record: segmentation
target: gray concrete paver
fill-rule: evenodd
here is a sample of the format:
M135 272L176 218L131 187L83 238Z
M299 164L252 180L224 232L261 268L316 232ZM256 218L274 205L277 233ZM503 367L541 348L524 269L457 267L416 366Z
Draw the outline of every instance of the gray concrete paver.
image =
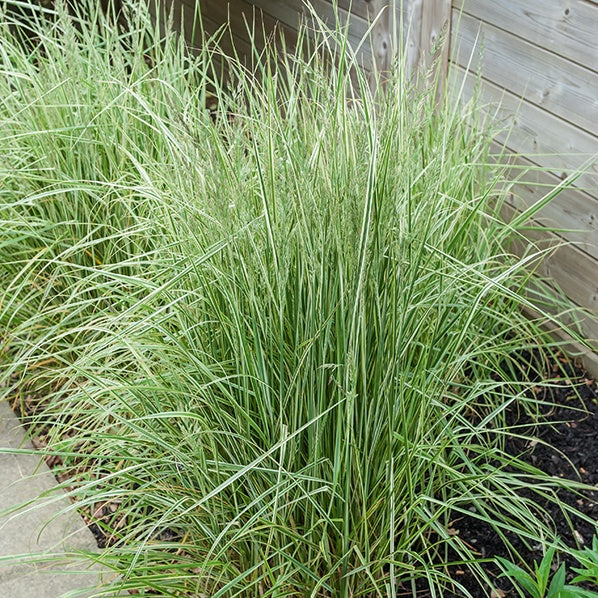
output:
M38 498L56 487L56 480L46 464L35 454L12 454L6 451L21 448L32 449L31 444L24 440L24 433L6 401L0 401L0 598L57 598L70 591L86 588L99 587L111 578L112 574L97 567L88 568L89 561L76 561L74 557L66 557L67 553L78 550L98 551L95 539L78 514L72 510L62 513L70 504L68 498L57 493L44 498ZM58 552L65 556L59 561L29 563L24 559L11 560L4 558L14 555L38 555ZM8 515L6 510L31 501L32 505ZM89 591L80 596L91 596L95 592Z

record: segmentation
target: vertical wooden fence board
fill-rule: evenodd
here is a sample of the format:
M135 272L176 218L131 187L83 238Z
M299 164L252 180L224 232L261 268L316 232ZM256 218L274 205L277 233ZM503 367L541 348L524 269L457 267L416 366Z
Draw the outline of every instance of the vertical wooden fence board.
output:
M409 0L406 17L407 23L407 32L405 40L406 45L405 54L405 66L407 73L407 77L412 77L417 71L422 59L420 55L422 46L421 39L422 29L424 0Z
M417 77L422 85L436 85L439 100L444 89L447 71L450 41L451 0L406 0L406 13L402 18L407 20L407 26L405 40L405 67L407 71L408 77Z
M420 38L420 60L425 71L429 70L434 64L438 63L440 70L441 79L444 80L446 76L446 68L448 59L449 45L447 35L450 36L451 0L428 0L423 4L422 21L422 28Z
M366 3L366 16L367 22L372 27L370 35L370 41L372 56L372 68L375 73L381 75L377 82L383 84L385 74L390 70L392 58L392 38L390 30L390 18L388 0L372 0Z

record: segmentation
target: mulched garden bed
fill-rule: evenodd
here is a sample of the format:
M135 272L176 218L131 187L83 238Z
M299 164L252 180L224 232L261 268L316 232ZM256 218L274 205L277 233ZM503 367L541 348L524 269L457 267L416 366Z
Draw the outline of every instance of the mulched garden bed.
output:
M562 511L552 503L540 500L537 494L530 489L524 494L545 509L554 523L555 529L560 530L562 540L569 546L581 549L592 544L592 538L598 531L598 426L598 391L595 381L579 368L570 365L567 375L559 386L551 389L551 396L540 396L555 406L544 410L543 419L548 425L541 425L533 435L541 441L531 446L523 441L510 438L507 444L508 452L554 477L574 480L596 487L596 489L578 494L561 489L557 492L559 499L595 521L594 525L578 517L571 517L572 530ZM452 527L462 541L476 548L481 558L491 558L499 556L509 559L509 554L502 541L491 527L474 518L458 515ZM494 594L488 587L481 587L470 572L460 567L450 567L450 575L468 589L474 598L497 598L517 596L509 580L504 578L496 579L500 573L499 567L489 562L484 568L496 582ZM527 565L541 561L543 554L541 545L530 550L512 534L510 539ZM555 569L560 562L566 562L569 580L576 575L569 568L580 564L573 558L560 553L560 561L554 560ZM510 423L520 425L527 423L514 408L509 414ZM460 594L445 594L446 598L462 598ZM421 598L426 598L427 591Z
M550 425L542 425L533 435L544 442L530 445L511 437L507 445L508 452L554 477L573 479L597 488L580 494L562 490L558 491L559 499L598 522L598 392L596 383L579 367L568 366L567 376L562 376L562 383L550 390L551 396L539 396L555 405L543 413L543 421ZM509 553L501 540L490 527L474 518L458 514L453 522L451 532L458 535L461 540L478 551L481 559L499 556L509 558ZM81 514L95 536L99 547L103 548L113 543L123 522L119 521L119 503L99 504ZM577 517L571 518L575 530L571 531L563 513L552 504L539 502L537 495L530 490L526 494L548 512L558 530L562 530L562 539L567 545L580 548L591 545L597 527ZM481 587L470 572L465 567L453 566L447 568L450 576L467 588L474 598L502 598L516 595L507 579L497 579L494 593L487 587ZM43 406L43 401L33 395L24 395L13 401L13 409L25 424ZM541 560L542 554L540 545L529 550L514 536L512 541L527 564ZM509 413L510 423L520 425L532 424L524 419L515 407ZM492 562L483 565L490 576L496 580L501 571ZM47 445L45 435L41 433L32 438L33 445L40 449ZM47 464L57 472L61 463L59 457L47 457ZM578 564L574 559L560 555L569 568ZM59 482L68 481L68 474L63 471L56 476ZM421 586L419 598L428 598L430 591ZM446 598L461 598L461 594L444 593ZM555 373L564 366L555 364ZM406 596L411 596L411 589L406 588Z

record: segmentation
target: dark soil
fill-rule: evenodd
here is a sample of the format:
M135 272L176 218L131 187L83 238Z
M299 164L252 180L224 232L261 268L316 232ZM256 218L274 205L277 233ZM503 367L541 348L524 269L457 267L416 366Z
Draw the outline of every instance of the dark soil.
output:
M553 477L575 480L597 488L577 493L561 489L557 491L559 499L593 520L593 524L579 517L571 516L571 526L562 511L549 501L540 499L530 488L521 494L528 497L545 509L553 523L554 529L559 530L561 539L567 546L579 549L592 545L592 538L598 531L598 396L596 383L578 368L570 367L568 374L559 386L551 390L551 397L539 397L555 405L544 410L542 421L546 423L535 430L534 436L543 442L534 444L510 438L507 445L508 452ZM453 525L454 531L464 543L476 549L482 559L499 556L515 561L498 535L491 527L472 517L465 517L459 514ZM472 574L464 567L454 566L449 568L451 577L467 588L474 598L498 598L519 596L505 577L497 578L501 570L491 561L483 566L490 577L496 580L494 588L481 587ZM541 545L528 548L513 534L506 533L526 565L541 561L543 554ZM580 565L574 558L563 553L554 560L553 569L565 561L569 580L576 575L569 568ZM513 409L509 415L512 424L526 424L525 419ZM461 594L444 594L449 598L462 598ZM427 598L428 592L423 591L422 598Z
M537 397L547 402L542 415L543 425L537 428L514 407L509 414L510 424L529 425L530 432L541 441L530 446L528 442L511 438L506 446L509 453L553 476L578 481L596 488L578 493L562 490L558 491L559 499L583 513L593 521L598 523L598 394L596 383L579 368L568 366L569 370L561 383L552 388L548 397L545 389L537 389L543 394ZM514 560L502 540L491 527L474 518L457 514L451 526L451 533L478 552L481 559L489 559L483 566L495 583L493 588L481 587L467 567L447 566L449 575L468 590L474 598L508 598L518 596L507 579L498 577L500 570L493 560L497 555ZM561 538L568 546L581 549L592 544L592 538L598 531L596 525L577 517L571 517L573 531L565 516L554 504L542 500L530 489L524 493L546 510L553 522L554 528L561 531ZM117 539L118 531L126 522L119 520L119 506L116 502L96 505L81 514L96 538L100 548L113 544ZM43 409L43 402L31 394L14 401L13 408L26 424L31 416ZM526 564L540 561L543 555L541 546L526 547L513 533L508 537ZM554 564L566 562L570 577L574 576L569 567L578 565L574 558L560 553ZM43 431L32 438L35 448L44 448L47 443ZM60 457L52 456L47 459L49 466L55 469L61 465ZM429 598L430 591L421 586L418 598ZM57 477L59 482L68 481L68 474L63 471ZM445 593L446 598L462 598L462 593ZM167 529L162 540L176 539L176 533L169 539ZM410 587L405 596L412 596ZM555 372L563 367L560 363Z

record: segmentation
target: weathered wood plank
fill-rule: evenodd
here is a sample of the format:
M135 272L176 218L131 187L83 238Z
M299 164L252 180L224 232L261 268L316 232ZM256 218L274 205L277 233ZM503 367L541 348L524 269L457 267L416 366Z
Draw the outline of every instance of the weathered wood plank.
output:
M442 68L446 70L446 65L448 58L448 44L441 43L448 40L442 38L450 33L451 11L451 0L425 0L423 5L422 24L422 29L420 37L420 48L421 62L424 69L427 70L438 61L440 61Z
M368 70L374 62L370 43L361 43L366 39L369 26L367 20L355 14L351 14L346 10L340 7L336 11L331 3L326 0L310 0L310 4L319 18L330 27L334 27L337 19L344 25L350 19L351 24L348 33L349 41L353 49L360 47L358 55L361 64ZM278 0L274 3L270 0L252 0L252 4L261 8L264 12L281 21L292 29L297 29L302 21L309 15L309 11L302 2L294 0Z
M401 51L405 49L405 45L408 37L409 23L409 15L408 6L410 0L389 0L390 14L390 21L391 31L393 35L393 47L398 49L402 43Z
M400 40L406 40L408 7L411 0L338 0L338 6L347 11L351 10L352 14L360 17L367 21L371 19L372 14L377 14L376 10L372 10L372 4L378 2L384 6L384 9L388 11L388 19L389 33L393 48L398 48ZM401 37L399 29L403 23L403 34ZM328 0L331 4L333 0Z
M481 80L480 85L480 102L485 105L484 110L492 116L495 123L504 127L497 134L495 138L503 144L508 140L507 146L516 153L524 155L535 164L549 168L556 176L564 178L567 172L578 169L588 160L594 159L594 162L576 182L576 187L586 191L594 197L598 197L598 164L595 159L598 148L598 138L529 103L486 80ZM457 65L452 65L450 89L452 93L461 88L462 83L463 95L462 100L468 100L474 97L478 78Z
M571 186L543 207L534 217L535 221L548 228L558 229L558 235L598 261L598 199ZM532 206L542 199L548 191L556 187L562 180L540 168L524 157L511 155L510 160L511 166L506 169L505 176L512 184L507 201L516 208L522 211ZM501 148L494 143L494 150L497 154Z
M597 42L598 4L584 0L540 0L533 2L526 0L454 0L454 6L477 18L506 30L549 51L588 67L596 69L598 65L598 46Z
M543 317L536 311L528 308L523 308L523 313L537 321L541 319L543 328L549 332L554 339L563 343L560 348L570 358L574 358L578 365L581 361L581 367L591 376L598 379L598 347L596 347L595 339L589 341L590 346L595 347L594 351L590 350L583 344L575 340L558 326L551 321ZM581 331L582 338L591 338L585 336L583 331ZM567 325L571 326L573 322L566 322Z
M423 5L422 22L422 28L420 36L420 67L426 75L428 85L436 86L436 96L439 103L444 93L446 82L451 31L451 0L425 0Z
M452 56L457 63L465 68L470 62L472 71L481 70L484 77L552 113L598 136L598 72L590 70L536 46L499 28L464 14L458 25L453 25L455 40ZM455 12L452 23L456 23L459 15ZM598 27L598 10L596 15Z
M379 75L379 78L375 76L372 84L383 84L385 78L391 67L392 55L392 37L390 29L390 18L388 0L372 0L366 3L366 18L368 23L372 23L372 29L370 34L373 59L372 64L374 75Z
M557 247L541 264L538 269L539 273L548 279L554 280L573 302L586 309L590 314L584 322L584 334L589 339L598 339L598 278L595 274L598 270L598 261L585 254L572 245L566 243ZM525 235L541 246L546 247L564 242L559 237L551 235L545 231L536 230Z
M232 0L226 4L218 0L202 0L202 13L208 15L211 20L223 23L229 22L232 31L235 36L249 43L251 36L255 39L258 47L263 46L264 42L273 35L283 33L287 42L292 46L296 40L296 31L285 26L279 20L275 19L258 7L252 2L244 0Z
M563 318L567 324L576 322L582 335L591 343L595 345L598 353L598 303L598 278L594 275L598 268L598 261L591 258L570 244L564 244L562 239L541 229L542 228L526 231L526 241L520 240L513 243L512 250L518 255L523 255L531 249L527 246L532 245L531 251L544 250L549 251L539 264L537 270L538 274L563 292L569 299L582 308L575 318L569 317ZM505 205L503 211L503 216L508 222L516 212L515 208Z
M217 0L201 0L201 18L205 34L212 36L216 31L221 30L218 40L219 50L228 55L238 55L243 62L250 63L256 50L261 50L266 44L266 40L274 39L279 42L281 34L284 36L286 49L292 49L297 39L296 31L286 27L279 21L264 13L249 0L232 0L223 3ZM186 37L189 42L192 37L191 30L195 22L197 26L195 11L195 0L172 1L166 7L166 11L173 9L174 23L177 28L183 16ZM193 44L197 46L202 43L196 30ZM251 36L255 44L251 44Z
M507 125L513 123L512 129L499 132L497 139L515 152L524 155L525 163L554 169L554 174L534 172L527 175L525 182L514 188L517 194L510 199L516 207L523 207L543 196L542 189L530 184L535 178L552 185L561 180L562 171L578 167L585 159L577 152L585 152L586 156L595 153L598 147L596 138L487 81L482 81L454 64L451 70L451 90L456 90L463 83L463 101L474 96L476 83L481 83L480 100L490 102L486 108L487 113L494 114ZM598 337L598 262L596 258L596 211L598 204L598 179L596 165L590 172L579 179L578 183L593 190L593 197L574 188L557 198L542 211L538 224L547 224L547 219L556 221L557 227L582 229L577 233L562 233L565 239L583 242L583 246L579 248L569 244L562 245L545 260L539 269L540 274L553 281L579 306L585 310L585 315L579 326L584 337L594 343ZM528 233L529 240L542 246L561 243L565 240L543 229ZM594 354L585 351L585 365L598 374L598 346ZM506 204L505 211L516 209ZM521 245L515 248L522 252L525 248ZM501 108L495 108L500 101Z
M361 17L366 20L370 17L371 11L370 4L373 2L370 0L338 0L338 6L342 8L348 12L350 9L353 14ZM384 4L388 5L388 0L384 0ZM332 4L332 0L328 1ZM373 0L374 2L377 0Z
M389 9L389 0L357 0L351 14L348 10L350 2L340 2L336 10L331 0L311 0L310 3L317 14L328 26L334 26L336 19L343 25L350 19L349 40L353 48L360 48L358 55L360 62L368 71L375 67L380 72L388 70L391 64L394 33L392 29L394 21ZM216 24L226 22L230 19L234 39L240 41L245 50L249 49L248 42L247 27L244 20L252 13L252 8L261 9L266 25L266 31L273 31L276 22L281 23L286 39L296 40L296 35L292 35L298 28L302 20L309 19L309 10L304 4L291 0L281 0L274 2L267 0L231 0L227 2L211 0L202 0L201 7L203 18L214 29ZM175 9L175 23L180 19L181 11L184 10L186 15L192 15L196 0L170 0ZM377 20L368 38L368 29L381 10L383 14ZM227 44L223 38L223 47L231 48L233 44Z
M439 99L443 91L447 73L451 10L451 0L408 0L407 5L407 29L405 43L405 64L408 77L418 77L420 85L436 85ZM437 69L433 71L429 69L433 64L437 64Z
M420 52L421 46L422 23L423 19L424 0L408 0L408 5L406 17L407 23L405 61L405 65L408 79L418 71L418 66L421 62Z

